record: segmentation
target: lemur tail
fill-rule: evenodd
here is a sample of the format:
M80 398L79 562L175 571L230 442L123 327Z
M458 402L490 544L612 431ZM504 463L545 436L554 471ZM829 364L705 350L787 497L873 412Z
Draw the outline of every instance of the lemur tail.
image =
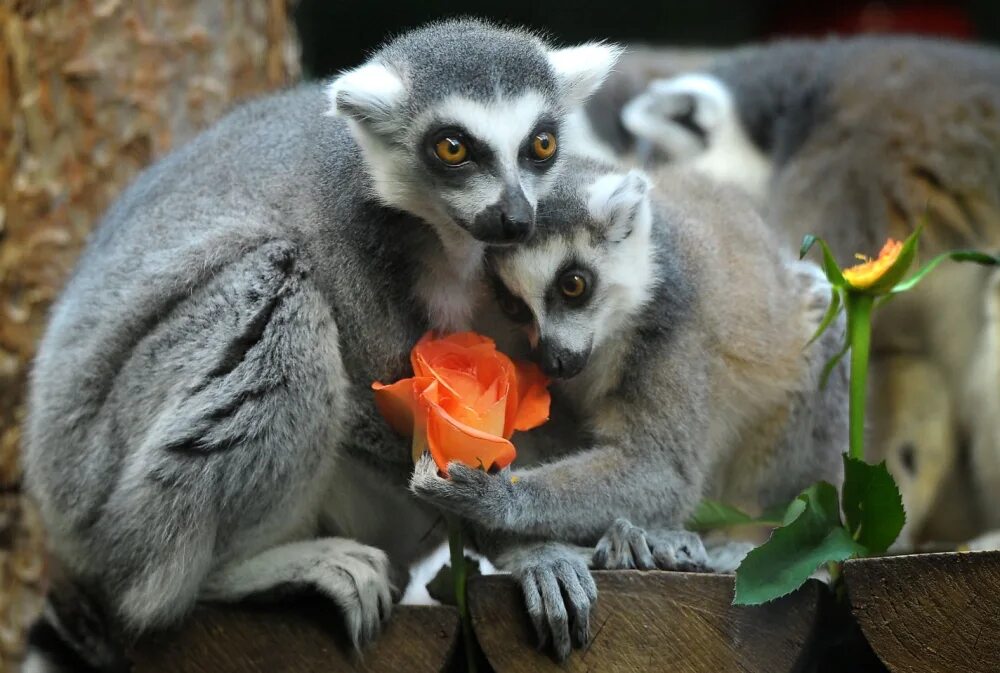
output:
M43 613L29 630L27 653L21 669L22 673L126 673L131 667L125 655L122 639L103 608L102 603L86 592L83 587L67 579L57 578L52 583Z

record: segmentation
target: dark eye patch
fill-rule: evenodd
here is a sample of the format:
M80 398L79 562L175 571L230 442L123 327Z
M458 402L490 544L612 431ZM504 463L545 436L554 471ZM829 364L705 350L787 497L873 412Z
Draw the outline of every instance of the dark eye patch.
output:
M552 156L545 160L539 161L534 154L532 146L536 137L540 134L547 134L558 143L560 139L560 126L556 119L549 115L543 115L536 122L532 129L523 140L519 152L519 158L522 166L540 174L547 171L555 164L559 154L558 147Z
M500 309L508 319L520 324L529 324L534 320L534 316L529 306L519 297L510 292L510 291L496 273L490 273L490 277L495 298Z
M464 178L474 171L492 166L494 159L493 151L489 146L470 133L459 124L441 121L431 124L423 137L419 153L425 164L433 171L440 176L448 178ZM464 162L458 165L450 166L441 161L435 150L437 143L445 139L454 139L460 141L467 151L467 156Z
M563 265L555 276L549 290L547 300L550 307L554 302L574 309L586 305L593 295L597 282L596 274L583 264L574 260Z

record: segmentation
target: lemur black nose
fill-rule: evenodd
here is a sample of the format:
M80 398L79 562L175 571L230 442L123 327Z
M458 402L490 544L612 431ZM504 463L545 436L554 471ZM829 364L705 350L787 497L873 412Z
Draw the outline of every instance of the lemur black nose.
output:
M503 240L511 242L521 242L527 239L532 232L533 226L531 222L511 218L507 213L501 211L499 215L500 225Z
M520 187L514 186L505 189L498 202L484 209L475 217L471 232L475 238L484 242L495 244L508 244L521 242L529 239L534 230L535 220L534 208L528 201Z
M542 340L533 354L536 362L545 375L554 378L571 378L581 372L587 363L589 356L589 350L582 352L577 352L555 345L550 344Z

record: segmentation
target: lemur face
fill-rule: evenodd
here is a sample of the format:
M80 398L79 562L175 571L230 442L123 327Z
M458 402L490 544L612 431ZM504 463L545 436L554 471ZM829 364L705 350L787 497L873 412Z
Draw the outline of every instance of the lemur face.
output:
M584 370L594 349L606 341L631 314L647 300L653 283L650 240L651 214L648 179L638 170L625 175L610 173L590 177L575 186L561 187L541 203L539 217L545 224L534 240L517 248L492 250L488 258L497 303L510 320L522 327L530 340L533 354L544 372L551 377L570 378Z
M560 146L564 118L599 85L617 58L618 49L599 44L550 51L535 36L468 21L439 23L403 36L376 54L369 62L340 76L328 89L333 114L346 116L360 145L378 198L385 204L413 213L432 224L443 237L465 234L488 244L507 244L526 240L534 232L536 204L554 183L563 150Z

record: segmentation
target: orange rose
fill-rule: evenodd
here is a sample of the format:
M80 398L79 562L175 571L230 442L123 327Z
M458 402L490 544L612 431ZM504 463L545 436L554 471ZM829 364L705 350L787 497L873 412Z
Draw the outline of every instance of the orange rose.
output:
M398 433L413 436L413 457L416 462L426 447L441 471L446 473L449 461L459 461L470 467L487 469L507 467L517 455L509 439L514 431L534 428L548 420L550 398L547 389L548 380L534 364L516 363L499 351L492 340L468 331L436 339L431 333L426 334L410 352L414 376L389 385L374 382L375 400L379 410Z

